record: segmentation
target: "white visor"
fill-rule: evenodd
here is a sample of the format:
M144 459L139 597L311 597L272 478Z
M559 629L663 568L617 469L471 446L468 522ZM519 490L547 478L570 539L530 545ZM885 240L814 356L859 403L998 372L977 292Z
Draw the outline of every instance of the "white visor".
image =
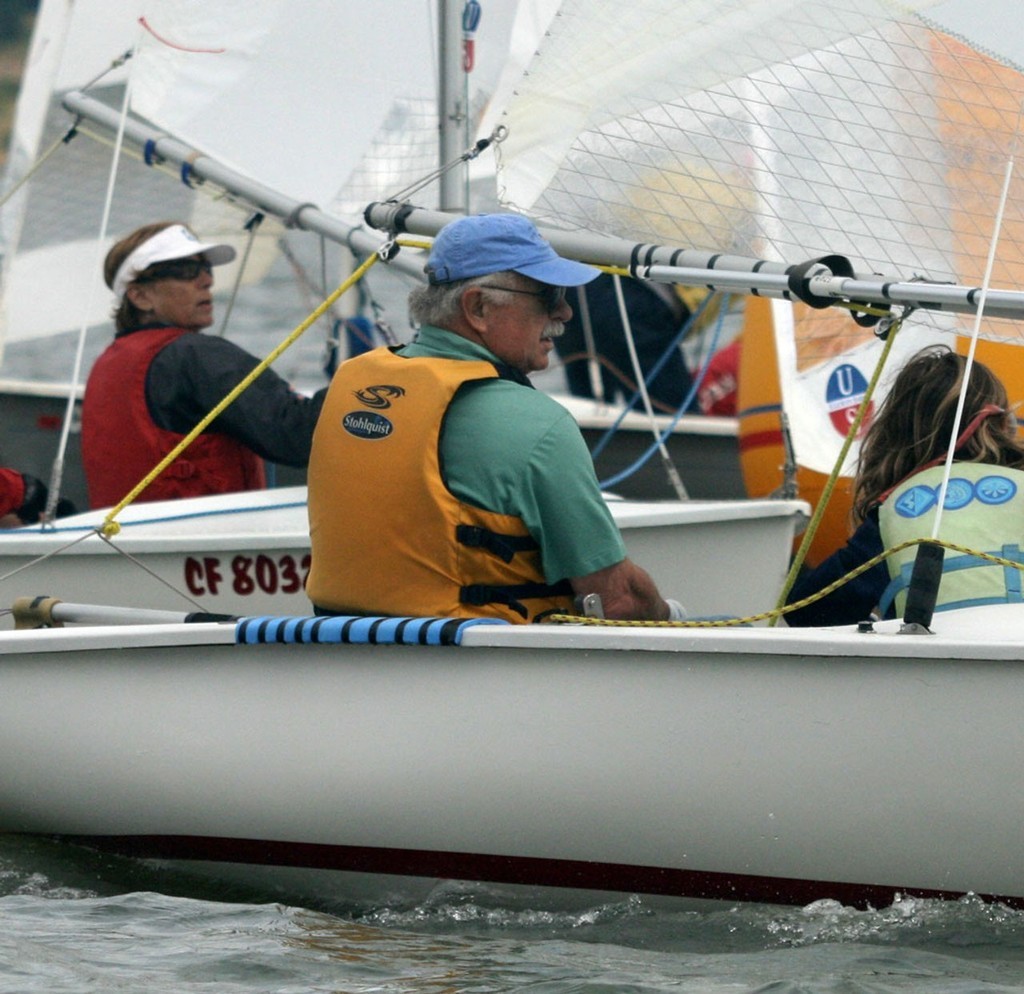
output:
M201 255L213 266L231 262L237 253L231 245L202 243L184 225L174 225L162 230L140 245L123 261L114 278L112 289L118 301L123 299L127 286L152 264Z

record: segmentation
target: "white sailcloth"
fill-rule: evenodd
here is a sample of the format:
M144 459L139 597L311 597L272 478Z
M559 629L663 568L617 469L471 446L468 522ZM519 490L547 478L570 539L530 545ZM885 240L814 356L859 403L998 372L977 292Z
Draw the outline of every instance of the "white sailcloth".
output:
M432 33L430 5L414 0L402 0L390 5L386 41L395 53L420 52L420 57L403 61L401 74L382 71L380 11L370 4L339 4L334 0L305 0L301 6L279 0L259 0L211 5L179 0L161 0L146 17L153 31L144 33L135 72L132 106L137 113L242 173L292 197L320 204L329 203L355 168L397 95L434 98L437 73L427 53Z
M0 232L3 267L0 276L0 351L7 339L30 338L54 330L70 330L83 321L90 325L106 318L110 300L98 297L88 309L89 289L96 278L98 220L80 218L77 183L61 182L60 194L45 192L57 184L42 166L40 179L15 194L0 212ZM70 120L60 116L53 95L87 84L133 45L142 0L79 0L75 3L44 1L38 11L14 117L4 189L11 188L29 172L45 145L67 130ZM123 85L124 71L113 69L104 81L110 85ZM54 274L60 274L61 293L53 293Z
M508 129L497 177L503 203L559 227L592 229L628 238L794 264L823 255L845 255L858 273L977 285L982 278L1007 163L1015 148L1024 87L1022 46L1007 25L1008 7L997 2L888 3L883 0L824 0L806 3L641 1L624 6L601 0L565 0L500 119ZM841 315L799 307L779 319L791 332L780 345L780 381L798 460L824 473L831 470L880 348L872 333ZM992 286L1015 289L1023 285L1024 181L1011 184ZM963 317L931 310L914 314L900 333L889 366L926 341L954 341L970 325ZM983 337L1020 342L1024 329L1018 322L984 320Z
M130 72L132 112L196 150L297 201L356 219L367 201L389 195L437 168L437 2L389 0L386 19L376 5L305 0L300 6L280 0L226 0L215 5L188 0L43 0L24 78L6 181L8 188L23 177L40 154L72 121L59 102L66 91L83 87L129 48L138 50L126 67L106 75L89 93L118 108ZM126 158L119 162L106 241L97 244L111 158L110 147L79 138L62 147L2 212L4 270L0 303L0 345L104 322L109 314L110 296L100 291L87 309L88 293L109 240L143 223L170 216L190 219L203 234L243 244L247 208L200 195L178 178ZM488 5L476 37L474 71L465 75L466 143L504 65L515 4ZM420 203L433 205L437 185L418 194ZM229 287L235 273L219 269L218 286ZM45 291L60 272L62 293ZM273 229L263 241L275 241L281 229Z

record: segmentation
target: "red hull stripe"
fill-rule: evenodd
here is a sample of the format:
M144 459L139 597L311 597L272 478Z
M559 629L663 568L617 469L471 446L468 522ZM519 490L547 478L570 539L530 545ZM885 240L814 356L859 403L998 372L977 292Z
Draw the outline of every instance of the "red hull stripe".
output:
M872 884L736 874L614 863L485 854L300 843L212 837L147 835L143 836L63 836L67 841L139 858L184 859L474 881L675 896L685 898L802 905L827 898L858 908L889 906L899 895L948 900L962 897L965 892ZM982 894L981 898L1024 909L1024 898Z
M758 432L745 435L741 434L738 440L738 448L741 453L755 449L771 446L776 447L782 446L783 442L782 432L778 430Z

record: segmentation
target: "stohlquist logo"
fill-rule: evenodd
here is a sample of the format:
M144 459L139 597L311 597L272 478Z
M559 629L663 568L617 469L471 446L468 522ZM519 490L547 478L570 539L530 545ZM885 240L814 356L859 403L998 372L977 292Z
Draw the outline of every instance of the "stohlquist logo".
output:
M368 386L358 391L354 391L353 395L362 403L368 407L385 409L391 406L391 399L396 399L405 395L405 389L394 385L381 384Z
M392 422L382 415L375 412L352 411L345 415L342 420L342 426L345 431L358 438L373 440L387 437L395 430Z

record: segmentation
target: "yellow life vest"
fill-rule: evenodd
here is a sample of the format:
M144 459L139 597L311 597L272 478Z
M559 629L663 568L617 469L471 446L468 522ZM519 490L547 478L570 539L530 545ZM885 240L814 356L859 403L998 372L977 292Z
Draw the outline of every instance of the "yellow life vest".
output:
M316 608L327 612L405 616L496 617L519 623L573 607L569 582L549 586L544 580L538 546L519 516L495 513L464 503L447 488L441 463L440 438L448 406L464 383L499 378L499 372L491 362L422 357L405 358L383 347L341 363L332 381L314 435L308 471L308 501L312 558L306 589Z
M1016 562L1024 562L1020 547L1024 544L1024 471L989 464L960 462L953 464L944 504L939 538L985 553ZM946 551L936 610L991 603L1022 601L1022 575L1015 567L998 565L971 555ZM879 509L880 534L886 549L909 540L931 536L945 466L936 466L915 474L895 488ZM898 616L905 608L906 592L918 546L912 546L886 559L892 581L879 603L883 613L894 597Z

